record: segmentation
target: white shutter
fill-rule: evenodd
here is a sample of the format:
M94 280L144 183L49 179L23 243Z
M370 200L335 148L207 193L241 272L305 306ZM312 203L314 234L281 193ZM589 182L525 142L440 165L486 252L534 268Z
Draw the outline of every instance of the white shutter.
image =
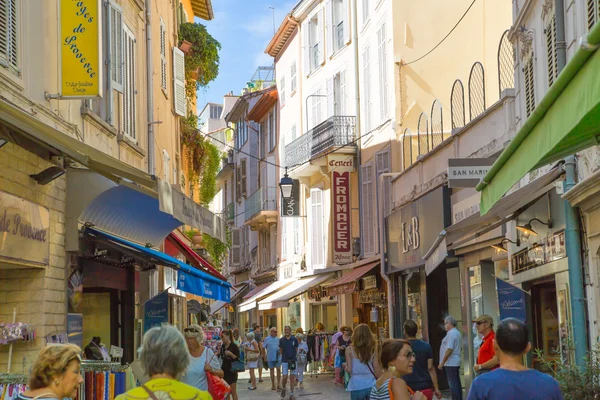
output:
M325 239L324 234L323 198L323 193L321 189L311 189L311 218L312 228L311 243L312 263L313 267L317 266L318 267L323 266L325 262L324 258L324 243Z
M7 67L12 67L18 70L18 43L17 12L17 0L3 0L0 6L0 65Z
M555 14L549 21L547 25L545 30L546 38L547 62L548 84L550 87L558 76L558 67L556 37L556 19Z
M311 54L310 31L310 25L311 27L310 21L302 25L303 33L304 63L303 62L304 68L304 75L307 76L311 73Z
M160 44L161 70L161 88L166 91L167 88L167 70L166 47L166 31L164 23L162 16L160 18L160 38L159 36Z
M596 23L600 20L600 0L587 0L587 20L588 30L591 30Z
M297 137L297 126L295 122L291 127L291 139L290 143L296 139Z
M136 92L135 88L136 62L136 42L134 34L127 26L123 25L124 39L124 49L123 54L124 58L123 79L123 134L134 140L136 139Z
M325 62L325 32L324 28L325 22L325 14L324 10L321 10L318 15L318 24L317 28L319 48L319 58L318 65L323 65Z
M328 78L326 82L327 92L327 116L328 118L335 115L335 104L334 83L334 79L332 78Z
M327 39L326 43L327 57L331 57L334 52L335 46L334 47L335 39L335 32L333 16L333 4L331 0L327 0L325 4L326 22L325 31L326 29Z
M343 14L342 18L344 19L343 27L344 31L344 42L345 44L349 44L351 40L350 29L352 19L351 16L349 4L350 0L342 0L343 2Z
M370 7L370 2L373 0L362 0L362 23L365 24L369 17Z
M377 184L379 184L379 176L384 173L390 173L390 153L388 149L387 151L380 153L376 154L377 178ZM388 216L390 212L391 200L391 178L387 176L384 180L382 191L383 209L383 216L384 218ZM376 195L379 195L379 189Z
M248 160L244 159L241 162L241 170L240 168L241 174L240 182L241 188L241 195L243 196L247 196L247 161Z
M289 224L290 218L282 218L282 224L280 225L282 229L281 234L281 255L282 261L286 260L288 255L288 234L291 230L289 228Z
M173 47L173 66L174 88L174 106L176 115L186 116L187 112L187 103L185 89L185 64L184 53L176 47Z
M371 127L371 88L370 76L369 53L369 47L366 47L363 53L363 77L364 101L363 99L365 110L365 129L364 131L365 133L369 131Z
M388 116L388 104L387 61L386 36L386 25L383 23L378 32L378 55L379 77L380 112L381 120L382 120Z
M375 188L373 182L374 178L373 173L373 165L371 163L361 166L362 178L362 188L363 209L362 211L363 215L362 238L363 251L365 255L369 255L375 253L374 238L374 230L376 225L374 219L374 190Z
M231 251L231 263L232 263L234 267L236 267L240 265L240 229L238 228L232 228L231 231L232 242Z
M302 221L299 217L295 217L294 219L293 217L293 248L294 254L302 254L303 243L301 241L301 226Z
M297 81L296 82L297 77L296 72L297 74L297 65L295 60L291 63L290 70L290 89L291 93L295 92L296 91Z
M534 59L532 54L529 60L525 63L524 72L525 94L525 104L526 114L528 118L535 108L536 103L535 98L535 84L534 63Z
M340 84L340 105L341 115L345 115L344 116L349 114L347 106L348 102L347 96L346 75L346 71L342 71L339 76Z
M282 106L284 105L286 100L285 95L285 76L284 76L280 79L279 92L280 103Z
M112 85L113 89L122 92L123 88L124 50L125 52L124 43L123 22L122 11L118 8L111 4L109 8L110 44L110 52L109 57L110 61Z

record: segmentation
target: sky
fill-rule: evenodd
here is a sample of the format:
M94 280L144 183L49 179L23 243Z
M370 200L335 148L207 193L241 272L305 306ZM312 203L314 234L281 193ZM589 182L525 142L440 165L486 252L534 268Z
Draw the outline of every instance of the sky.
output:
M201 90L198 94L198 111L202 110L207 101L221 103L224 95L230 91L240 95L242 89L251 78L258 66L267 66L273 64L273 58L263 52L266 48L274 33L274 24L276 30L285 16L296 5L297 0L212 0L214 19L211 21L195 20L207 26L208 31L221 45L219 75L205 90Z

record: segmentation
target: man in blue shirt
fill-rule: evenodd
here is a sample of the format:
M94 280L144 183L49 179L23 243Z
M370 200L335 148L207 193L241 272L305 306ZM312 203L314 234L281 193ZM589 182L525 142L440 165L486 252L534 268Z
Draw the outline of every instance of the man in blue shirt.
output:
M460 332L456 329L457 321L451 316L447 316L445 319L445 329L447 333L441 344L440 351L440 363L438 367L440 370L444 369L446 373L452 396L452 400L462 400L462 388L459 370L462 362L461 358L462 338Z
M284 329L285 335L279 340L279 350L281 355L283 378L282 382L283 386L280 398L285 399L288 370L290 374L290 393L291 397L294 397L293 392L295 384L295 373L297 357L297 351L299 344L297 339L291 335L291 327L286 325Z
M557 381L548 375L526 367L522 364L523 356L531 350L531 345L528 340L529 334L527 326L520 321L513 318L509 318L500 322L497 328L494 343L495 352L499 360L500 368L477 377L472 384L468 400L504 400L508 399L545 400L563 400L563 396Z
M404 329L405 337L410 343L416 360L414 364L412 373L401 377L413 391L419 391L426 395L428 398L432 398L434 394L438 399L442 399L442 394L439 389L437 375L434 364L433 355L433 351L430 345L424 341L417 339L418 327L417 323L411 319L404 322Z
M270 373L272 385L272 390L279 390L281 389L281 361L279 349L279 342L280 340L277 336L277 328L273 327L270 330L270 336L266 337L263 341L263 355L266 359ZM275 369L277 372L277 389L275 385Z

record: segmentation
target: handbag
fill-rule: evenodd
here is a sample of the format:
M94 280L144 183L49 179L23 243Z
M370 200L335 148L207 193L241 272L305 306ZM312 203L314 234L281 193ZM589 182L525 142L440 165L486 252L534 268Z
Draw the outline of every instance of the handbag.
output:
M247 361L249 362L253 362L257 361L259 357L259 353L257 352L252 352L248 351L246 355Z
M216 376L207 371L206 373L208 385L208 391L211 395L214 400L224 400L228 396L231 391L229 384L223 379Z
M307 364L307 354L305 353L299 353L298 356L298 364L303 364L301 365Z
M231 365L231 371L235 373L244 372L245 370L245 364L243 360L238 360L240 359L233 361Z

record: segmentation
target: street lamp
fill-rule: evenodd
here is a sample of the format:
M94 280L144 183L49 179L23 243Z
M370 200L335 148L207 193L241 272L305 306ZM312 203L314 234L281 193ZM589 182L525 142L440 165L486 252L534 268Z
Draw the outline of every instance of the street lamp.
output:
M498 252L503 252L505 253L509 251L504 247L504 243L507 242L513 243L514 244L518 246L520 246L520 241L517 237L517 241L515 242L509 239L506 238L497 244L493 244L489 246L493 248Z
M293 180L288 176L287 171L287 167L286 167L284 175L279 184L282 196L284 200L290 200L292 196L293 182Z
M533 235L537 236L538 235L536 231L532 229L532 227L531 222L536 221L551 228L552 228L551 220L547 223L544 222L536 218L533 218L526 224L522 226L517 224L516 229L522 233L525 238L530 237L528 236Z

